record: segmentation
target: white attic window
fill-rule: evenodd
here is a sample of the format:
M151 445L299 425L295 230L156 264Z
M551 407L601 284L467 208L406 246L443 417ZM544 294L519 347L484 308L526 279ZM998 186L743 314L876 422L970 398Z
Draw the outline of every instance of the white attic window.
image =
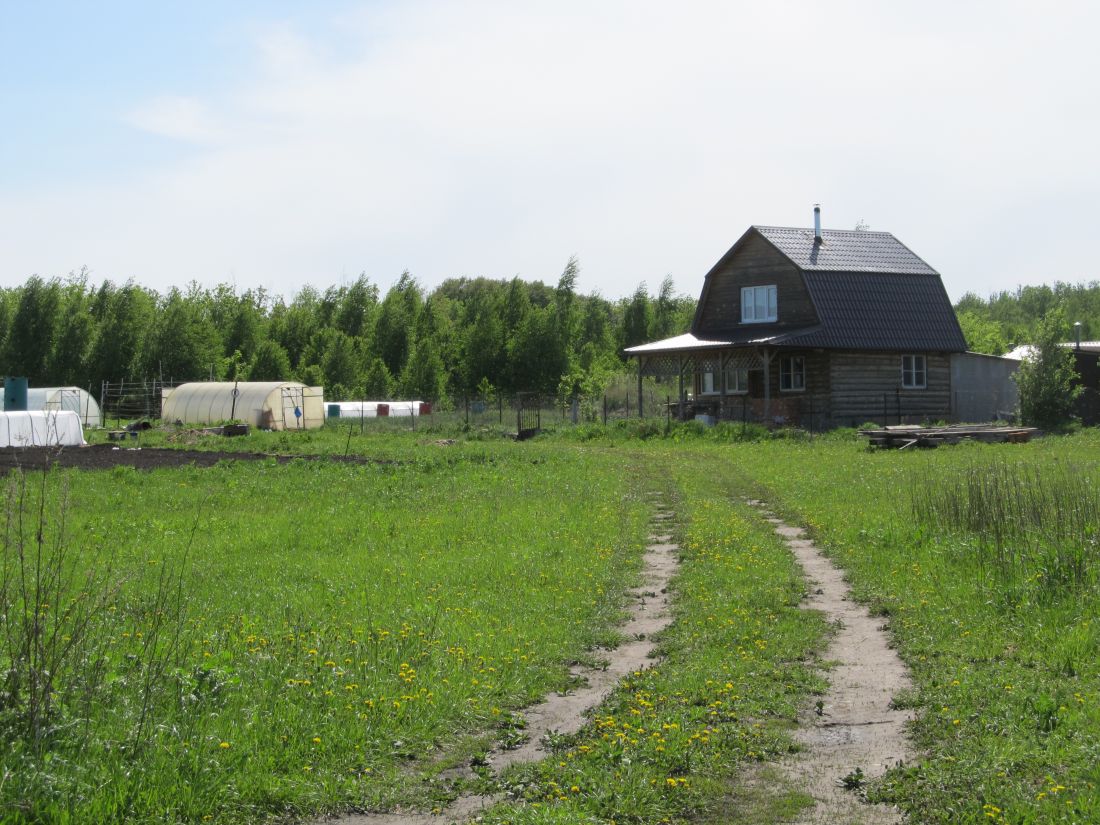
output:
M745 287L741 289L741 323L756 323L775 322L777 318L777 288L774 284L765 286Z

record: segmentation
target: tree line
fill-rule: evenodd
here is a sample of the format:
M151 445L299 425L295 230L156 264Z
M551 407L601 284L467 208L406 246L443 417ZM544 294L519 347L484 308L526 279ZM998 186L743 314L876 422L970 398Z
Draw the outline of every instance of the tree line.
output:
M102 381L293 380L326 387L326 397L378 399L403 396L437 400L498 391L572 395L600 393L614 375L627 369L622 348L687 331L695 310L695 298L677 295L669 276L652 296L643 282L630 297L614 300L577 293L578 262L572 257L554 286L538 281L456 277L426 291L408 271L384 293L364 273L348 285L323 290L306 285L288 300L260 288L239 292L230 286L173 288L162 294L131 281L118 285L108 280L94 286L84 271L63 279L32 276L19 287L0 289L0 374L28 377L31 386L82 386L97 395Z
M996 292L985 299L969 292L954 306L970 350L1000 356L1017 345L1034 343L1040 336L1040 324L1049 314L1060 312L1063 323L1059 334L1064 342L1072 340L1074 322L1081 322L1081 340L1100 340L1100 282L1086 283L1057 282L1052 286L1024 286L1011 291Z

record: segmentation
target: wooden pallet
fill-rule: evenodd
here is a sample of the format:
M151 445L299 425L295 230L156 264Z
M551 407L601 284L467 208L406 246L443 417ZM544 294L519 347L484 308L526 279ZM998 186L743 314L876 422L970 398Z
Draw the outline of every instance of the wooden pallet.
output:
M1029 441L1032 436L1042 434L1038 429L1029 427L1010 427L983 425L956 425L941 427L924 427L917 425L900 425L874 429L860 430L859 435L868 439L870 446L893 449L907 449L914 446L918 447L933 448L943 444L955 444L965 440L974 440L989 443L1023 443Z

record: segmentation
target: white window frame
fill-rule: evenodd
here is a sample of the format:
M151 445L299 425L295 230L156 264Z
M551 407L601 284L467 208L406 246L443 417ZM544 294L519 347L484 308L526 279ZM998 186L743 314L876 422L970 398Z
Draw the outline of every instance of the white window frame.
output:
M901 357L901 385L903 389L927 389L927 360L924 354L908 354Z
M783 356L780 361L780 392L805 392L806 384L805 356Z
M777 301L777 285L762 285L764 286L742 287L741 292L741 323L765 323L776 322L778 318Z
M716 373L711 371L706 371L701 374L700 385L700 395L713 395L720 394L720 387L715 384ZM710 387L708 390L708 378Z
M742 395L748 393L749 380L748 375L749 371L748 368L731 365L726 368L726 388L727 394L736 395Z

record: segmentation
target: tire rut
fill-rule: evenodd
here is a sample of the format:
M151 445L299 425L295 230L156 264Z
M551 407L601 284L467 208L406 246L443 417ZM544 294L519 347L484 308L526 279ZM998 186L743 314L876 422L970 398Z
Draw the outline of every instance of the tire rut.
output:
M913 714L892 707L893 697L911 686L908 670L894 649L881 619L873 618L865 607L853 602L843 574L800 529L787 524L768 511L765 503L751 499L748 503L758 508L787 544L804 571L809 587L800 608L819 611L838 629L822 659L836 664L829 673L830 688L819 706L807 708L800 715L796 739L804 749L780 767L793 786L812 794L815 804L796 820L797 825L839 824L868 825L897 825L905 820L895 807L868 804L859 792L865 782L881 777L885 771L911 758L913 753L904 729Z
M486 759L496 776L512 765L537 761L550 755L544 740L548 734L569 734L578 732L587 721L589 712L603 702L622 678L653 664L654 636L672 623L670 583L679 566L678 547L667 530L675 514L659 504L643 560L642 584L627 591L631 603L627 621L618 628L627 639L616 648L600 652L607 661L606 667L596 668L578 665L571 668L569 673L586 683L566 694L554 694L523 711L528 738L518 748L493 750ZM323 820L321 825L445 825L467 821L505 798L502 794L485 796L472 794L459 797L442 809L430 812L405 811L357 814ZM451 776L474 778L472 768L449 772Z

